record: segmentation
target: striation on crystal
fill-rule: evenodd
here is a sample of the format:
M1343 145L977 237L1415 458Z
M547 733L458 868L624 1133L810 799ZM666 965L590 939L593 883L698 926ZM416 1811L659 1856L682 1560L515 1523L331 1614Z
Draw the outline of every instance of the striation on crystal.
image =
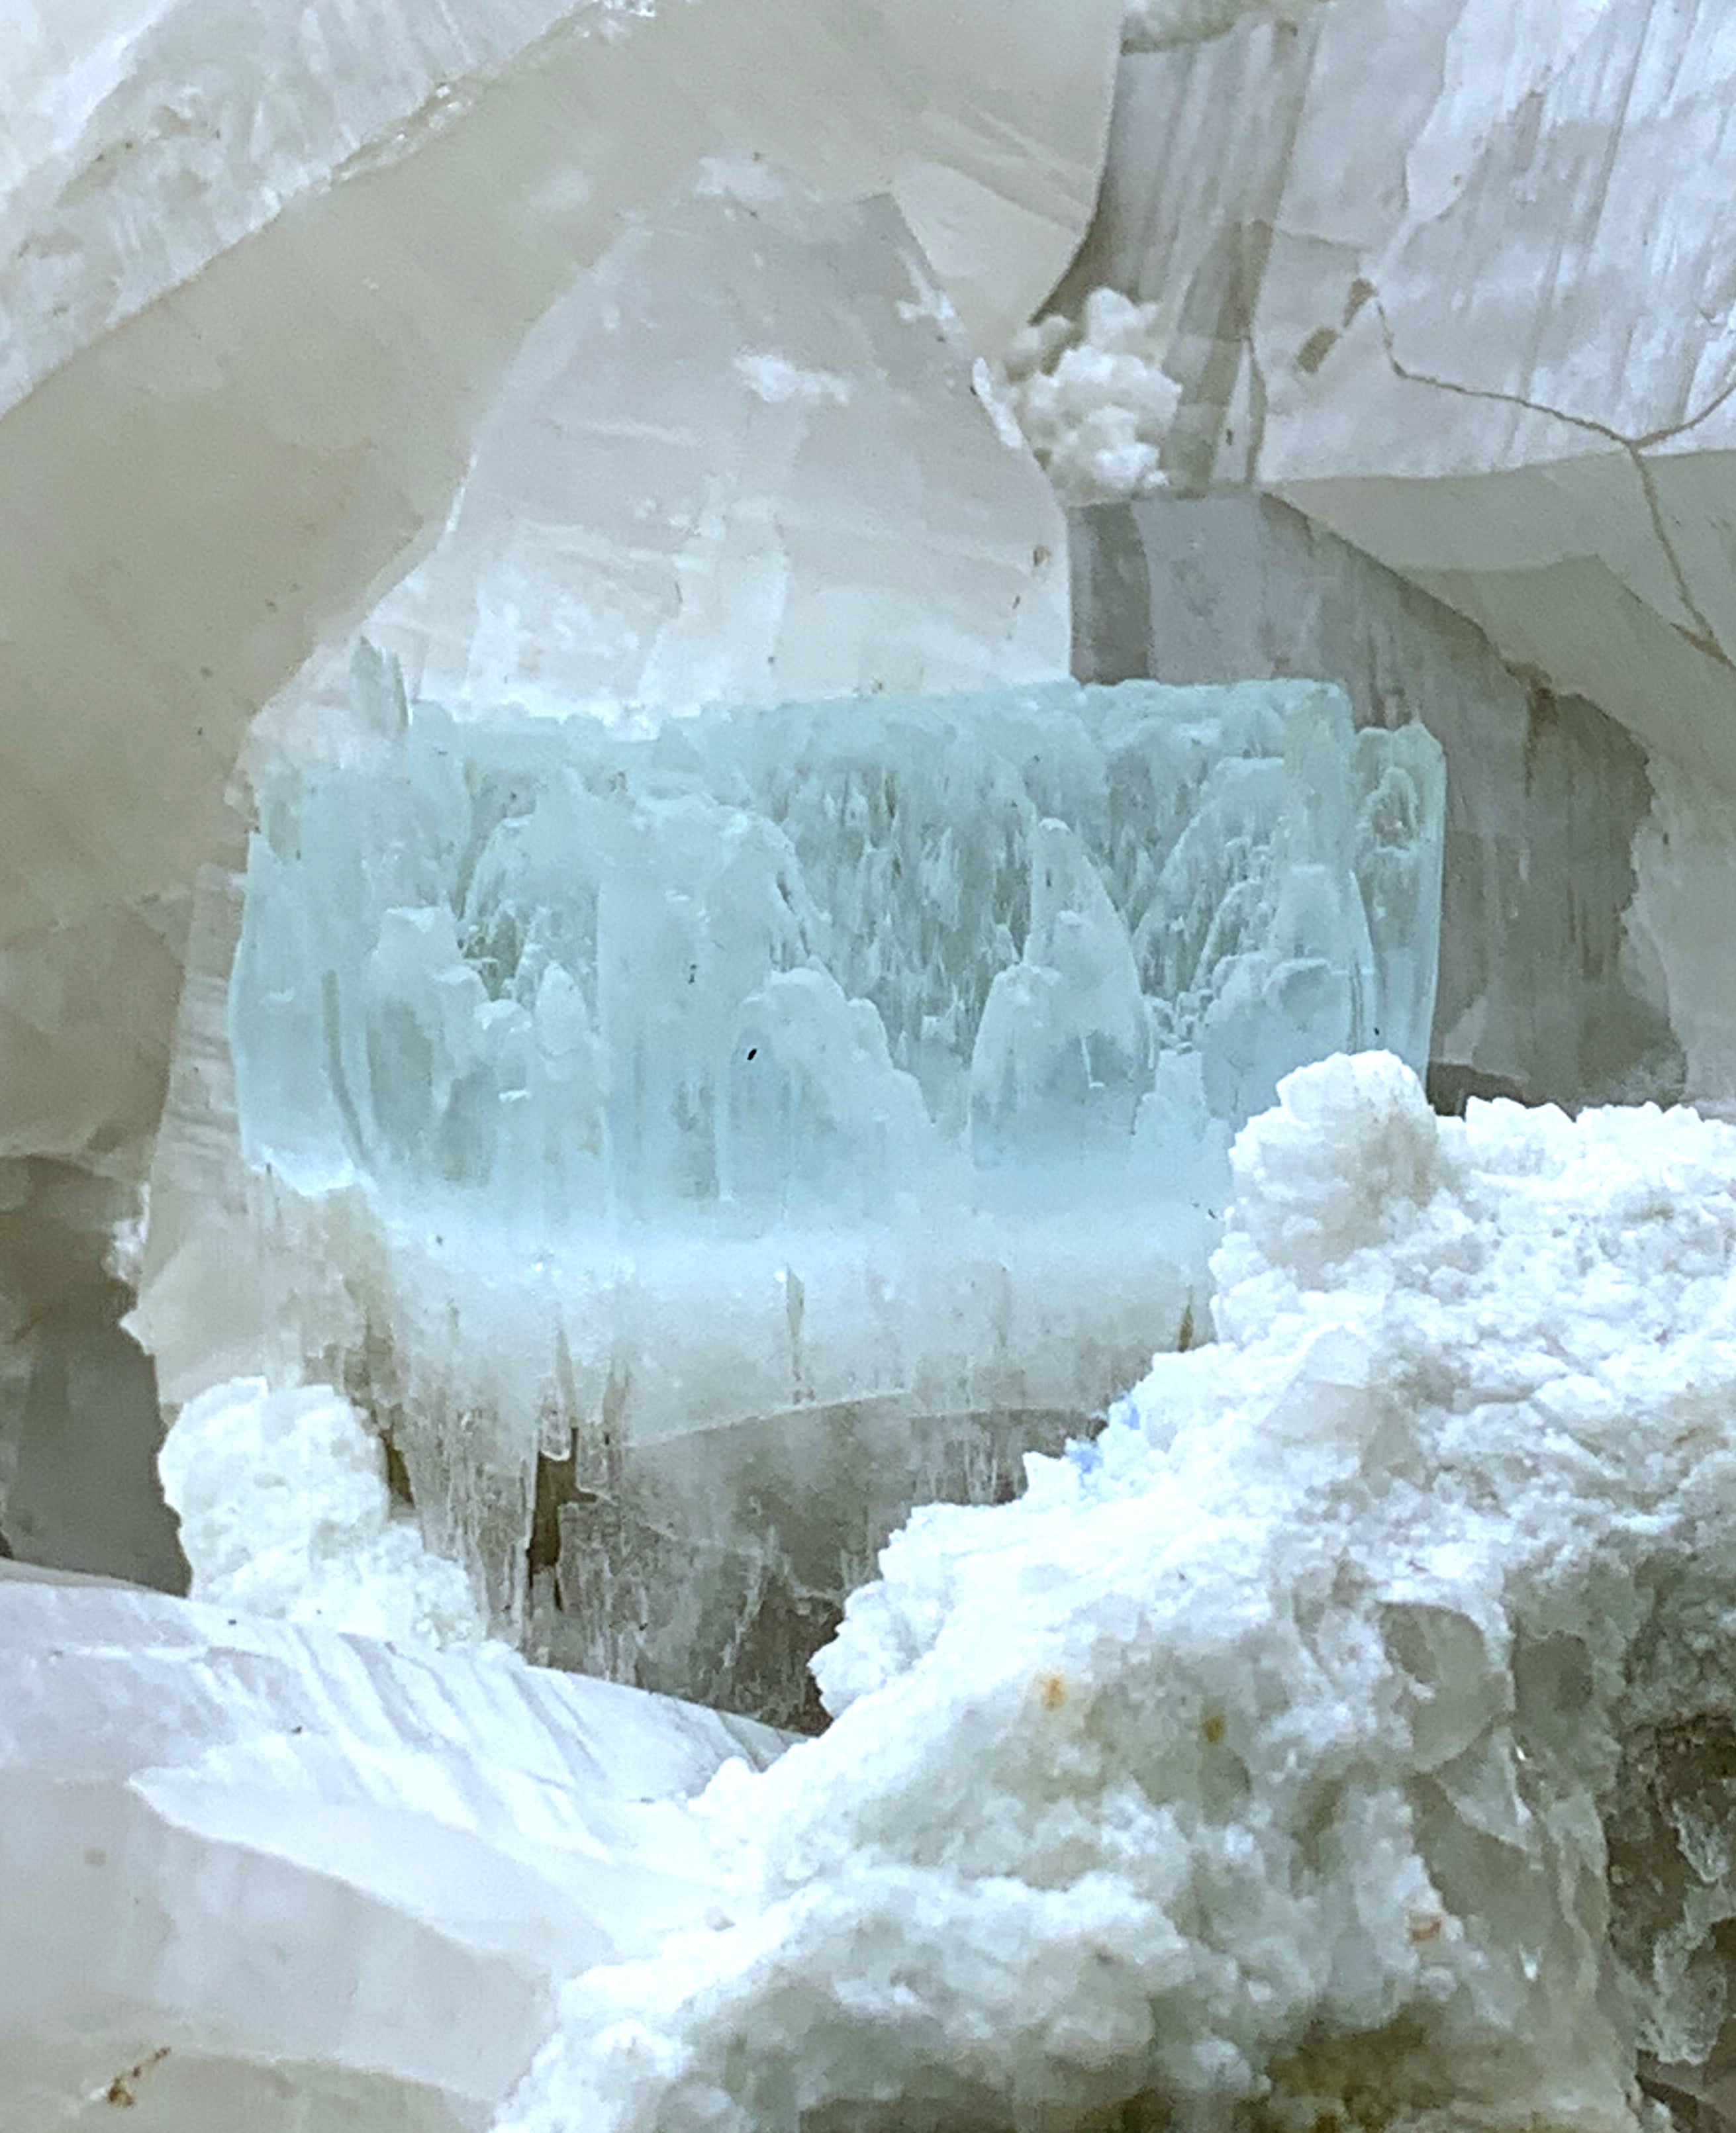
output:
M938 691L1051 678L1066 672L1068 625L1064 518L1031 455L977 396L972 349L949 299L892 199L829 203L760 160L711 158L665 202L642 216L537 322L499 388L446 530L432 551L368 616L367 638L400 660L412 694L489 713L508 703L534 713L669 710L882 690ZM282 730L311 676L275 706L267 730ZM341 697L343 660L330 658L325 672Z
M339 1384L393 1440L431 1545L465 1562L502 1625L552 1655L706 1699L798 1716L805 1657L897 1519L926 1495L996 1495L1012 1486L1020 1453L1083 1426L1155 1349L1188 1337L1234 1132L1295 1064L1378 1040L1426 1061L1436 960L1444 782L1439 748L1420 727L1356 734L1338 690L1282 681L1232 688L1049 686L957 698L863 700L702 714L643 737L582 719L460 724L425 704L365 761L280 766L263 780L228 1005L244 1180L232 1216L213 1216L226 1262L257 1264L255 1370L272 1382ZM141 1312L176 1398L247 1337L182 1285Z
M560 1979L610 1951L626 1955L716 1904L721 1875L672 1808L732 1759L764 1768L784 1744L768 1729L610 1684L537 1672L504 1652L441 1655L96 1582L21 1574L0 1563L0 2117L8 2127L131 2123L181 2133L299 2133L310 2125L470 2133L487 2124L547 2030Z

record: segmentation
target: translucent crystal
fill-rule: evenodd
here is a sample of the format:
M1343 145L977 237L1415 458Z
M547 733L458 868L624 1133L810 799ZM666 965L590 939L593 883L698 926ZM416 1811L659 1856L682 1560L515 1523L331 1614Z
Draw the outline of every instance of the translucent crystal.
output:
M1444 791L1439 749L1420 726L1354 734L1342 695L1309 682L1186 691L1133 683L707 715L640 741L585 721L459 726L429 705L376 765L289 771L264 787L229 1012L248 1155L303 1192L365 1180L394 1216L426 1230L443 1219L559 1245L639 1223L753 1235L804 1208L824 1223L887 1213L903 1194L971 1201L969 1177L1014 1159L1027 1184L1087 1160L1107 1179L1140 1175L1139 1111L1161 1057L1196 1052L1208 1113L1233 1131L1300 1061L1378 1040L1425 1062L1434 996Z
M689 187L639 221L538 321L499 388L451 522L433 552L369 617L368 638L401 659L412 693L479 709L677 708L890 689L936 690L1055 677L1067 672L1068 627L1063 517L1016 431L1003 436L973 387L972 349L919 244L890 199L827 204L763 162L711 160Z
M508 1654L436 1656L108 1586L9 1576L0 1564L0 2094L9 2125L86 2125L132 2110L131 2123L182 2133L297 2133L311 2125L446 2133L484 2126L547 2031L559 1978L605 1952L637 1952L662 1928L702 1917L719 1895L718 1867L663 1804L692 1792L731 1758L763 1767L783 1745L768 1730L605 1683L533 1672Z
M458 725L430 705L364 762L280 768L263 782L228 1008L245 1170L207 1200L141 1313L176 1398L222 1374L340 1384L393 1441L432 1545L465 1562L498 1619L554 1655L793 1719L807 1653L911 1502L1012 1487L1020 1452L1083 1425L1157 1347L1189 1339L1232 1133L1294 1063L1391 1033L1422 1062L1434 983L1444 791L1439 753L1420 729L1357 737L1336 689L1289 681L1231 689L1051 686L967 698L864 700L702 715L639 739L585 720Z

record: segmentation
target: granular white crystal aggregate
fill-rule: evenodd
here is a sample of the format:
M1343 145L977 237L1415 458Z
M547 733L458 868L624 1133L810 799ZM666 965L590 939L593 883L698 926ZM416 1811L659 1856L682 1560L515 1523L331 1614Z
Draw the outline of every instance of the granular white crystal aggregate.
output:
M1468 2123L1613 2128L1637 2123L1636 2049L1659 2053L1686 2085L1717 2044L1726 1986L1712 1922L1736 1912L1724 1849L1701 1842L1736 1731L1736 1131L1686 1112L1533 1110L1473 1102L1464 1121L1436 1119L1410 1071L1377 1053L1301 1070L1237 1144L1237 1198L1217 1262L1216 1346L1160 1358L1095 1443L1030 1465L1028 1493L1012 1505L917 1513L815 1665L836 1724L760 1777L722 1774L698 1809L733 1870L733 1919L569 1987L561 2026L502 2122L519 2133L794 2133L798 2126L1075 2128L1138 2097L1182 2125L1244 2110L1262 2125Z
M310 1626L448 1647L478 1642L487 1635L485 1617L462 1567L427 1550L413 1514L393 1504L383 1445L341 1393L318 1384L274 1392L260 1379L229 1380L186 1404L169 1432L158 1457L166 1495L180 1518L181 1543L192 1571L194 1598Z

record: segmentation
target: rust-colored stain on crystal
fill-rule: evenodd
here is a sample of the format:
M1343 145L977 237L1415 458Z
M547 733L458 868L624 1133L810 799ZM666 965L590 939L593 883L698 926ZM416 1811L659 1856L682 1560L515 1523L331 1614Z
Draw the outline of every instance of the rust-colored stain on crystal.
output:
M170 2047L162 2046L148 2054L133 2066L115 2078L104 2092L105 2102L116 2107L130 2108L137 2104L136 2085L146 2073L169 2056Z

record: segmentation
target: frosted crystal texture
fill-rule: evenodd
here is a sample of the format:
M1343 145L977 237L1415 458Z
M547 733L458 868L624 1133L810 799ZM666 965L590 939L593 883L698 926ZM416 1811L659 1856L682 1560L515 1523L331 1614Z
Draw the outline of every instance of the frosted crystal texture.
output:
M130 2107L129 2124L171 2133L299 2133L309 2125L446 2133L484 2126L548 2029L558 1980L610 1951L627 1953L716 1900L717 1867L667 1807L735 1757L763 1767L783 1744L765 1729L614 1686L530 1670L507 1655L434 1657L124 1588L10 1577L0 1568L0 2106L9 2126L97 2126Z
M17 1152L60 1153L148 1132L161 1093L178 951L160 909L224 850L224 794L248 720L322 641L346 631L442 522L494 390L529 327L620 234L627 216L663 199L700 156L762 154L832 200L891 193L974 338L992 352L1052 287L1088 220L1101 171L1121 0L962 0L938 10L924 0L317 0L285 11L241 0L25 0L0 10L0 496L31 498L31 537L0 551L0 699L9 706L0 764L0 1084L40 1115ZM13 1014L15 965L31 989ZM86 1026L65 1034L64 998Z
M795 705L749 716L719 711L636 740L584 721L461 727L427 705L377 766L291 770L263 792L229 1011L248 1158L306 1193L367 1179L395 1213L423 1228L446 1218L555 1241L634 1221L677 1226L719 1214L726 1228L884 1220L913 1197L969 1203L961 1161L984 1189L1077 1201L1083 1176L1118 1184L1187 1172L1213 1122L1236 1129L1300 1061L1379 1039L1425 1061L1435 981L1444 782L1439 749L1420 726L1355 735L1341 694L1314 683L1222 689L1048 687L973 697Z
M368 639L400 658L412 694L489 711L509 702L533 713L768 701L882 690L938 691L1054 678L1066 673L1068 632L1064 518L1016 431L1005 437L972 388L973 355L951 304L894 202L825 203L759 162L711 160L690 186L639 223L538 321L499 388L451 522L433 553L369 616Z
M1464 1121L1438 1119L1398 1061L1372 1055L1303 1069L1236 1144L1236 1200L1215 1264L1217 1345L1159 1360L1096 1443L1030 1463L1027 1494L1003 1508L923 1509L894 1542L817 1668L836 1723L761 1776L714 1782L701 1819L734 1871L729 1926L677 1933L654 1956L576 1980L556 2039L501 2123L513 2133L654 2133L832 2123L866 2133L914 2126L1217 2124L1635 2129L1652 2123L1635 2073L1694 2098L1714 2094L1731 2042L1732 1759L1736 1748L1735 1130L1678 1110L1560 1111L1473 1102Z

